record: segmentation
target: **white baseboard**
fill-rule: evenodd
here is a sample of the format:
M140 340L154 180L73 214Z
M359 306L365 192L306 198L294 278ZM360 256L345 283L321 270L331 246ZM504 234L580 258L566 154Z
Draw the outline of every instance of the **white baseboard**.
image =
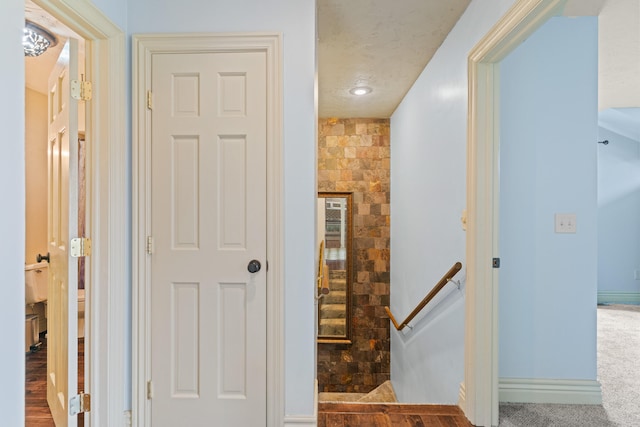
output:
M317 378L314 383L315 387L314 394L314 415L305 415L285 416L284 423L284 427L302 427L317 426L318 402L318 383Z
M602 390L599 382L595 380L538 379L508 378L499 378L499 402L528 403L582 404L602 404Z
M628 292L606 291L598 291L597 300L598 304L640 304L640 292Z
M458 405L461 409L462 411L466 413L466 388L464 382L460 384L459 392L459 396Z
M301 415L294 416L285 416L284 423L284 427L304 427L317 426L317 417L312 415L307 416Z

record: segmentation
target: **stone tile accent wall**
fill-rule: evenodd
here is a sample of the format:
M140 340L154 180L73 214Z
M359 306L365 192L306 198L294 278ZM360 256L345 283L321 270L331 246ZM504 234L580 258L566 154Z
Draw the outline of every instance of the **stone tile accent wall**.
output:
M352 344L318 344L318 372L319 392L368 392L390 379L390 322L383 307L389 305L390 257L390 121L386 119L319 119L318 162L318 191L353 192L353 265L355 269L351 303Z

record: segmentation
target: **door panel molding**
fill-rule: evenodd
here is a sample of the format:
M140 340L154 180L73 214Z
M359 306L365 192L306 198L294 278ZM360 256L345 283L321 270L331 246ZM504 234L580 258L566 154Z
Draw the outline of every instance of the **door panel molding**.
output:
M69 243L78 233L78 118L79 104L71 96L71 81L78 79L79 72L78 43L76 39L68 38L48 79L48 138L49 142L48 157L48 211L47 216L49 227L48 249L49 257L48 310L49 316L47 362L47 399L53 420L59 426L77 427L77 418L69 415L68 404L70 397L77 393L78 376L77 349L77 305L78 259L70 256Z
M168 53L264 52L266 58L267 92L267 151L266 155L267 171L267 257L269 267L267 271L267 425L274 427L284 425L284 302L283 260L282 175L282 154L281 105L282 99L281 76L281 35L269 33L214 34L190 33L186 34L149 34L133 36L133 147L132 172L133 186L132 263L133 291L132 302L133 352L132 373L134 426L150 426L151 406L147 395L152 394L152 388L147 385L151 373L150 364L150 254L153 250L153 243L148 239L151 231L151 186L150 155L151 133L150 112L147 91L151 84L151 62L153 54Z

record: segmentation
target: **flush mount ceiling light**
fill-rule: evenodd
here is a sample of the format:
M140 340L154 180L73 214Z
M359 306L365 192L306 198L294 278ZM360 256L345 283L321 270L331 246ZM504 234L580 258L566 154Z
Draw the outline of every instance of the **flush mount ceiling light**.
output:
M24 56L36 57L45 52L48 47L57 45L57 38L47 30L32 22L27 20L25 23L23 39Z
M359 87L355 87L348 91L353 95L360 96L368 94L372 92L372 88L365 86L361 86Z

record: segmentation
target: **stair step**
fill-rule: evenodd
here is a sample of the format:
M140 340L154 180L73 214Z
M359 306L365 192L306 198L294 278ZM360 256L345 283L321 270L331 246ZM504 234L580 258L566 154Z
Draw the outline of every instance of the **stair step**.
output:
M333 325L341 324L345 324L345 319L343 318L339 318L341 319L321 319L321 324L335 324Z
M346 301L346 291L336 291L330 290L329 294L326 295L322 298L321 303L322 305L331 304L344 304Z
M321 319L319 327L319 335L345 335L346 329L346 319Z
M329 289L338 291L339 290L343 291L346 290L346 279L331 279L329 282Z
M369 393L356 393L334 392L320 392L318 395L318 399L320 403L341 403L356 402L360 405L368 403L397 403L397 399L390 380L387 380ZM395 410L399 408L398 406L394 406Z
M330 270L329 272L329 276L330 280L333 279L346 279L346 270Z
M345 318L346 312L346 304L323 304L320 309L321 313L321 319L326 319Z
M358 399L358 402L397 402L397 399L391 381L387 380L375 389L370 392L365 396Z

